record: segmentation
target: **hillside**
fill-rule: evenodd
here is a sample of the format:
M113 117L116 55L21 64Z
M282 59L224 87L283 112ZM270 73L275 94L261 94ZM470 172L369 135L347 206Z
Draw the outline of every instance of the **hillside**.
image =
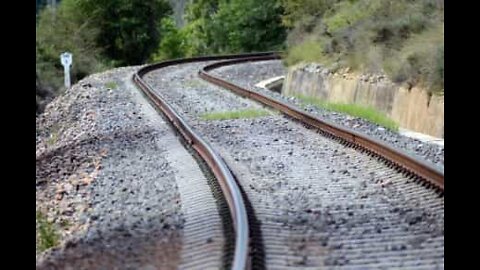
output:
M444 45L444 0L267 0L263 1L247 0L151 0L139 1L119 0L110 2L82 0L64 0L59 2L55 11L44 9L38 12L36 32L36 69L40 86L50 89L55 96L63 92L63 69L59 64L58 56L65 51L73 52L72 83L90 74L111 68L192 56L260 51L286 50L285 64L289 66L301 62L315 62L323 65L333 71L344 68L365 73L384 73L395 83L405 84L410 88L417 85L432 92L442 92L444 87ZM37 86L37 113L47 101Z
M432 91L443 91L444 65L444 0L419 0L415 1L407 0L318 0L283 0L287 12L283 17L284 24L290 28L288 39L288 55L285 63L290 65L303 61L321 63L333 70L346 67L368 73L386 73L391 80L398 83L406 83L410 87L419 84Z

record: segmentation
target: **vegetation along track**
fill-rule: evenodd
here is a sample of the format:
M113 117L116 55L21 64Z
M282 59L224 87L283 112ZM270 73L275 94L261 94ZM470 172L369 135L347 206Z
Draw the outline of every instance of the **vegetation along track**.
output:
M134 80L179 130L185 139L200 153L219 180L230 208L236 232L233 269L256 268L322 267L346 269L403 267L428 269L443 268L443 173L419 160L366 136L321 120L298 109L227 82L207 73L214 68L244 62L279 58L273 53L173 60L145 67L134 76ZM258 104L241 98L211 85L204 85L190 74L201 68L200 76L209 81L281 111L289 117L272 115L259 118L216 121L203 121L199 118L202 110L218 111L227 108L259 108ZM238 185L243 188L243 199L251 204L246 222L246 211ZM201 97L216 99L209 102L197 99ZM209 65L211 61L231 59ZM236 176L237 186L231 173ZM251 254L247 243L251 243ZM319 137L315 130L324 135Z

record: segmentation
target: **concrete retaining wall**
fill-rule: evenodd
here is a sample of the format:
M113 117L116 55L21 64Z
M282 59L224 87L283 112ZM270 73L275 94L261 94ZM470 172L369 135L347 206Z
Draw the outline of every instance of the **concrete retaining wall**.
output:
M282 93L286 95L300 94L317 97L330 102L341 103L353 103L373 107L389 116L403 128L427 134L436 137L443 138L444 124L444 96L429 95L427 91L418 87L408 89L392 82L382 75L363 75L351 73L347 71L332 73L316 64L291 66L284 81Z

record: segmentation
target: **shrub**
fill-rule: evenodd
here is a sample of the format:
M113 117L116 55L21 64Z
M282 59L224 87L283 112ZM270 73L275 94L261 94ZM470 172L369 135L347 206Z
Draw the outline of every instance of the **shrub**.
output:
M186 45L186 41L184 37L184 33L177 29L175 25L174 19L172 17L168 17L161 20L161 26L160 28L163 36L156 53L151 57L155 62L167 59L181 58L187 54Z
M286 55L285 62L289 65L293 65L303 61L308 62L326 62L326 57L324 51L320 43L313 40L308 40L297 46L291 48L290 52Z
M283 9L278 0L267 0L263 1L245 0L203 0L199 1L192 1L187 7L186 17L187 23L185 27L180 30L185 41L185 54L189 56L211 54L234 53L258 51L275 50L282 48L286 35L286 31L281 22L281 14Z
M433 28L414 36L406 42L404 47L400 51L395 53L393 57L385 63L384 68L387 73L397 82L409 81L411 84L420 83L424 85L432 91L437 91L443 89L443 58L444 54L443 43L443 26Z
M101 50L95 45L96 30L89 21L80 21L75 13L75 0L63 0L56 10L48 7L41 11L36 29L36 68L39 79L44 87L52 87L57 93L63 85L63 67L60 62L60 53L67 51L73 53L73 62L71 72L71 79L73 83L78 80L91 73L99 71L105 68L98 55Z
M132 65L141 64L148 60L157 48L161 36L159 24L161 18L171 14L171 9L169 3L165 0L77 0L79 13L83 18L91 20L95 25L99 32L96 39L97 44L102 48L105 56L110 59L117 61L118 65Z
M36 228L37 240L37 250L41 252L54 246L58 245L59 240L59 236L56 231L53 224L49 222L46 218L41 212L37 211L36 216L37 230Z
M406 0L389 1L383 0L347 0L329 1L328 6L321 6L326 1L318 1L318 6L313 5L309 0L283 0L286 8L286 13L283 18L285 26L294 27L289 33L287 59L286 63L290 65L303 61L313 61L320 62L330 68L347 66L365 72L385 72L394 82L407 82L412 85L419 82L434 91L443 88L443 1L431 0L420 0L416 1ZM308 19L308 23L315 23L315 26L306 26L302 14ZM316 10L306 10L301 7L303 3Z

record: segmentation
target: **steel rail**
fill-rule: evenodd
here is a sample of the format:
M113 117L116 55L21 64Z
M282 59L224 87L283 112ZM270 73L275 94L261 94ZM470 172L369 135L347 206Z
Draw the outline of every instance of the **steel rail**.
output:
M199 71L199 76L203 79L218 86L228 89L241 96L246 97L278 110L283 113L305 124L316 128L321 131L342 141L346 144L362 150L381 158L384 159L389 166L393 167L430 187L434 187L443 194L444 190L444 172L436 167L401 150L388 145L381 141L368 135L362 134L346 127L341 126L326 120L322 119L299 108L263 94L243 88L209 73L211 70L222 67L241 63L258 61L273 60L282 58L278 54L274 53L269 55L251 56L223 61L208 65Z
M211 70L225 66L248 62L280 59L279 52L267 52L265 53L239 54L220 56L209 56L170 60L142 67L134 74L132 79L158 109L159 108L185 140L205 161L218 180L230 210L235 232L235 248L232 269L251 269L251 259L249 253L249 225L245 204L238 185L228 167L223 160L186 122L165 100L161 94L157 92L143 80L144 76L151 71L175 65L198 62L211 61L221 61L206 66L199 71L199 76L203 79L221 87L228 89L241 96L252 99L277 110L297 120L349 145L385 160L388 165L396 168L410 176L438 189L443 193L444 189L444 172L424 161L412 156L404 151L392 147L379 140L353 130L319 118L297 107L271 97L238 86L209 73Z
M264 56L276 54L271 52L259 53L243 54L220 56L210 56L172 60L145 66L139 69L133 76L133 80L157 108L161 110L189 145L191 145L207 164L215 176L219 183L226 201L229 207L235 233L235 245L232 269L238 270L251 269L251 260L249 252L249 225L245 203L238 186L230 170L224 161L211 147L208 143L204 141L166 101L162 95L157 92L148 84L142 79L146 74L154 70L176 65L188 63L252 57Z

